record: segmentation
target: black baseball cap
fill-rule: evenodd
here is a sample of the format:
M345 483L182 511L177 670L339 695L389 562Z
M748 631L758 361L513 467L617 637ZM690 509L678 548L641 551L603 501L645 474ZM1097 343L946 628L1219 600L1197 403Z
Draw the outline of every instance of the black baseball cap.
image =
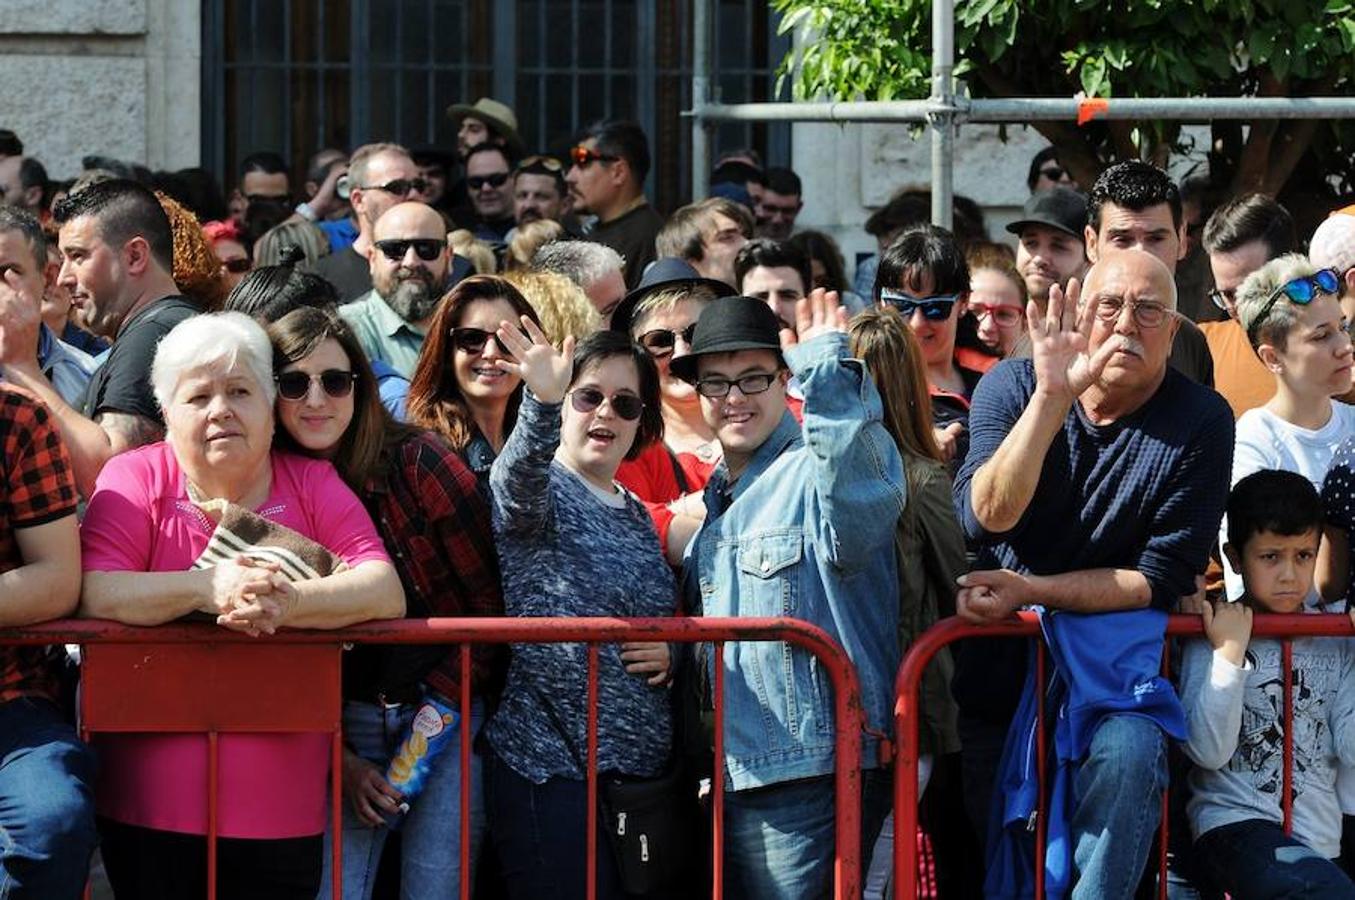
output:
M644 298L656 291L671 288L692 288L702 286L712 289L716 297L726 296L733 293L733 288L723 282L703 277L685 260L675 257L661 257L648 266L636 288L628 293L613 311L610 321L611 330L629 334L635 309Z
M765 302L754 298L739 296L728 296L716 300L707 306L698 319L689 354L671 359L670 371L682 380L692 383L696 382L698 357L705 354L726 353L748 350L771 350L777 354L778 366L785 367L781 355L780 332L782 326L777 316Z
M1084 230L1088 220L1087 198L1081 193L1065 187L1057 187L1032 194L1024 204L1021 218L1005 227L1008 232L1018 235L1028 225L1043 225L1069 234L1081 241L1085 240Z

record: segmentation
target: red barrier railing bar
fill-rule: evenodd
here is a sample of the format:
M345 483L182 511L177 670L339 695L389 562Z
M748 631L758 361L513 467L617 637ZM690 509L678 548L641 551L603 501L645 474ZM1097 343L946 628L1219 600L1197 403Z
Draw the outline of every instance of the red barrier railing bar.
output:
M596 865L597 843L598 780L597 763L598 644L590 644L588 649L587 696L587 786L586 874L586 897L590 900L595 900L597 878Z
M724 871L723 858L724 814L724 752L723 748L724 702L724 642L715 642L712 647L714 664L713 695L714 738L713 743L712 792L713 819L712 830L712 900L722 900Z
M218 733L214 730L208 733L208 788L207 869L207 900L215 900L217 895L218 837L218 778L219 752Z
M459 750L461 767L460 772L460 887L459 892L460 900L470 900L471 890L471 790L472 710L471 687L471 644L463 643L459 645L460 661L460 707L461 713Z
M392 619L335 630L283 630L276 634L257 638L205 624L173 624L151 627L133 626L99 620L60 620L37 625L0 629L0 644L20 645L81 644L258 644L290 645L356 643L421 645L463 643L586 643L596 663L596 645L635 641L695 643L739 641L788 643L813 653L832 683L835 720L836 900L855 898L860 894L860 787L861 745L864 720L858 675L846 651L825 630L805 621L787 617L714 618L664 617L626 619L607 617L565 618L485 618ZM215 806L209 806L209 865L215 865ZM596 817L595 784L588 815Z
M343 803L342 792L343 740L341 728L331 735L331 783L330 790L333 799L331 805L331 871L332 875L331 888L331 900L342 900L343 895L342 878Z
M916 862L918 735L918 686L928 663L940 649L958 640L976 637L1034 637L1040 633L1038 616L1032 612L1020 612L1010 620L991 624L975 625L953 617L938 622L916 638L901 664L895 683L896 694L895 717L898 751L895 779L895 807L896 837L894 850L896 897L913 897L917 895L917 871ZM1267 614L1257 614L1253 619L1252 636L1284 638L1288 636L1323 637L1349 637L1355 634L1355 627L1348 616L1340 614ZM1166 635L1172 637L1204 637L1202 619L1197 615L1177 615L1168 616ZM1286 729L1286 752L1292 755L1292 744L1287 743L1293 725ZM1293 760L1286 756L1287 778ZM1283 803L1290 803L1290 791L1286 789Z

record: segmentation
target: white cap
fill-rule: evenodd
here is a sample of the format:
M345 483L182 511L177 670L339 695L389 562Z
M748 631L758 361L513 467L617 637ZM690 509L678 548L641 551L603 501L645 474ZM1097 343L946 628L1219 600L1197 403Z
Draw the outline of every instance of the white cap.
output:
M1331 268L1342 274L1355 265L1355 205L1335 211L1319 225L1312 237L1309 250L1309 259L1315 268Z

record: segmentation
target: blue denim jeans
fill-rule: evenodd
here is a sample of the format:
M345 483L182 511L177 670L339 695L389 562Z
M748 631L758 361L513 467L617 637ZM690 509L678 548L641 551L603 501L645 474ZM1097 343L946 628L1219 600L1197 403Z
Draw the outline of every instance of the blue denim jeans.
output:
M726 895L735 900L814 900L832 896L836 823L833 776L825 776L725 794L725 852ZM864 858L868 858L893 799L890 773L876 769L862 772L861 841Z
M414 800L399 826L402 832L401 859L401 897L405 900L459 896L461 824L460 813L461 739L458 733L439 760L423 790ZM346 742L360 756L384 770L395 753L418 707L409 703L387 708L372 703L349 701L344 704L343 727ZM390 829L368 826L358 820L347 798L343 798L343 897L364 900L371 897L382 849ZM472 868L485 832L481 761L478 752L471 752L470 855ZM318 898L326 900L332 895L331 860L331 835L326 831L324 855L325 869ZM477 734L483 722L483 706L478 699L472 705L472 738Z
M21 698L0 704L0 899L40 898L44 900L74 900L82 895L97 837L94 819L92 787L96 770L94 754L77 736L52 704L36 698Z
M1245 820L1210 830L1201 836L1196 843L1200 865L1220 888L1224 889L1236 900L1266 900L1277 897L1319 900L1350 900L1355 897L1355 884L1334 862L1284 833L1280 824L1264 820Z
M1113 900L1132 897L1143 872L1161 814L1162 793L1167 783L1167 748L1165 735L1155 723L1145 717L1133 715L1113 715L1101 720L1092 739L1088 754L1075 775L1075 795L1078 799L1070 825L1077 879L1072 892L1073 900Z

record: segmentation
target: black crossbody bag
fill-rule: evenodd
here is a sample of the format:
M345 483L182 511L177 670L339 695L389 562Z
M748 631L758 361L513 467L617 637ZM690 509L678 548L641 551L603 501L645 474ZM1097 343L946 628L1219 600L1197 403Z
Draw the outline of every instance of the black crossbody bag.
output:
M598 772L598 797L601 823L616 863L622 889L628 894L638 897L660 897L668 894L689 875L699 832L699 813L695 795L685 796L691 783L670 748L670 759L662 774L650 778ZM552 708L533 684L532 691L579 769L587 776L587 761L578 752L569 734Z

